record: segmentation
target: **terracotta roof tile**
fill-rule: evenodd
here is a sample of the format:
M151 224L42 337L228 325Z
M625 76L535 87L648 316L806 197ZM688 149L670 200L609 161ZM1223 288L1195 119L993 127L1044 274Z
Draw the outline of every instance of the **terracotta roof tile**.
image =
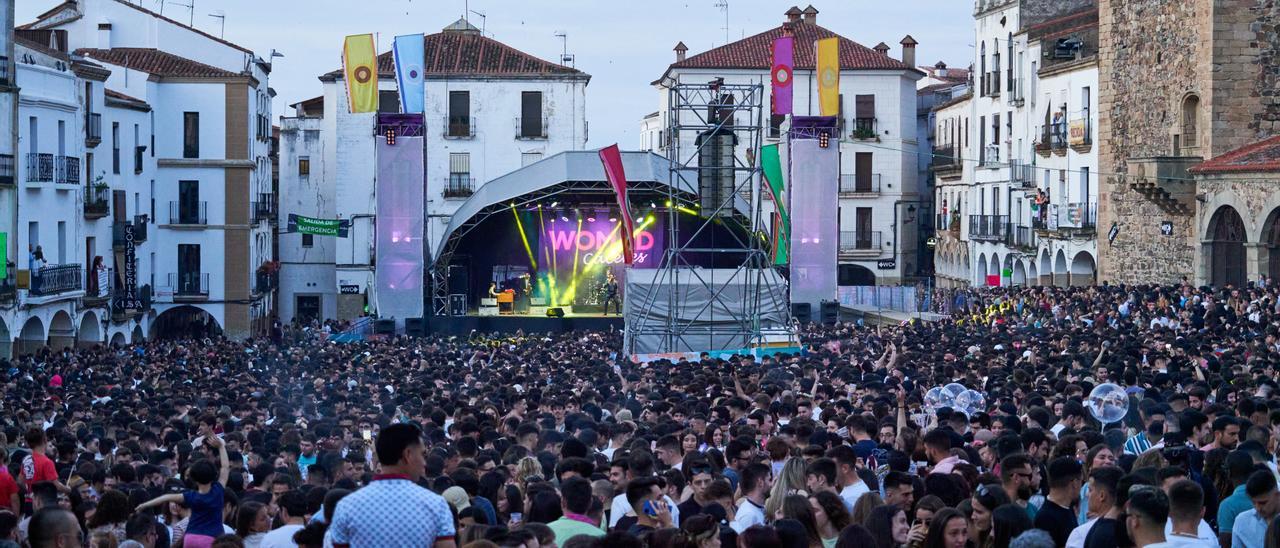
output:
M1280 171L1280 136L1274 136L1246 146L1230 151L1206 161L1190 169L1191 172L1208 174L1215 173L1247 172L1275 172Z
M211 78L224 78L241 76L238 74L159 50L150 48L125 48L97 49L84 48L76 50L77 54L103 62L162 77Z
M567 76L590 77L582 71L538 58L476 32L462 31L446 31L424 36L425 56L423 66L424 76L473 75L496 76ZM378 56L379 76L394 77L394 63L391 51ZM338 69L322 75L321 79L337 79L342 77L342 70Z
M865 70L878 69L901 70L918 70L886 55L881 54L818 25L802 22L790 23L796 43L794 68L810 70L815 68L815 49L812 44L820 39L838 37L841 70ZM670 65L670 69L687 68L752 69L770 70L771 66L773 40L783 35L784 28L789 25L784 24L758 34L692 56Z
M146 104L146 102L142 100L117 91L107 88L109 89L104 89L105 96L124 101L137 102L135 103Z

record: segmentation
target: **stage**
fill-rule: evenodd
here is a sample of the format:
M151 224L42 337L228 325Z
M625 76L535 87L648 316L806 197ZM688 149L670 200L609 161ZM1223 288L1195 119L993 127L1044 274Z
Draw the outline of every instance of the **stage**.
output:
M473 330L483 333L489 332L512 333L522 329L525 333L567 332L577 330L622 330L624 323L621 315L607 315L596 313L571 313L561 318L532 315L515 315L483 316L474 313L463 316L434 316L426 318L428 332L447 335L467 335Z

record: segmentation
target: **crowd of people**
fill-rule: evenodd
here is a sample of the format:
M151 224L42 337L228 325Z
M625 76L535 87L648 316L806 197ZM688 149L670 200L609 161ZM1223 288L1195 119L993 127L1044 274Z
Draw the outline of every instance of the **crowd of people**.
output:
M1238 288L1155 287L997 288L967 292L949 320L876 327L859 322L802 326L803 353L634 363L619 357L621 332L395 337L340 344L329 340L330 325L290 326L262 339L153 341L129 347L46 350L0 364L0 548L30 547L500 547L811 548L1268 547L1280 546L1276 457L1280 431L1277 367L1280 362L1280 288L1261 282ZM1127 415L1102 425L1085 403L1092 390L1107 382L1128 393ZM986 395L979 408L926 407L927 390L955 382Z

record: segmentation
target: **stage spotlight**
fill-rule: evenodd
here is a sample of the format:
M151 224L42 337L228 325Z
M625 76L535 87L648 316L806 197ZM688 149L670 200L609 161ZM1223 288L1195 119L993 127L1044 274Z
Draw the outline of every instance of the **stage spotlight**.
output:
M609 220L609 222L614 223L618 222L617 221L616 217L610 217Z
M665 206L667 207L671 207L672 205L672 201L670 200L666 200L665 202Z
M657 208L656 203L652 202L651 201L650 205L652 209L656 209Z
M568 222L569 220L567 216L562 216L561 219L563 221Z
M596 218L594 217L589 217L588 216L587 221L592 223L596 222Z
M388 127L385 132L386 144L389 146L395 146L396 134L395 129Z
M555 208L558 204L558 201L553 201L550 206L551 208Z
M825 149L829 147L829 135L826 131L822 131L819 135L818 139L820 148Z

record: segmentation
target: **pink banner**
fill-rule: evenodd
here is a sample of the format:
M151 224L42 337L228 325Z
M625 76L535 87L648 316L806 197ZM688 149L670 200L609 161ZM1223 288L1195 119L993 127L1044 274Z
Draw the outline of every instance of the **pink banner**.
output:
M622 242L624 262L628 265L632 265L634 261L633 245L634 231L634 224L630 210L627 194L627 182L618 146L615 144L601 149L599 153L607 179L615 191L619 206L622 226Z
M783 36L776 39L773 43L772 92L772 115L792 115L793 101L793 71L794 39L790 36Z

